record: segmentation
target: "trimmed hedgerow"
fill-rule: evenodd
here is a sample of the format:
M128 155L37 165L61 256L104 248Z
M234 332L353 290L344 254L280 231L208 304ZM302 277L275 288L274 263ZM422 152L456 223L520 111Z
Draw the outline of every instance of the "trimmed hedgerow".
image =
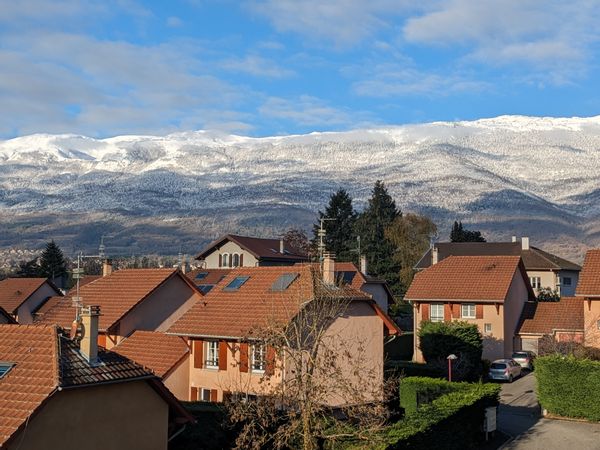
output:
M566 417L581 418L600 422L600 362L583 359L578 359L572 356L551 355L537 358L535 374L538 386L538 393L540 404L550 413Z
M447 381L438 379L422 377L411 377L400 380L400 405L404 410L406 415L413 414L422 405L430 403L437 398L447 393L468 389L471 385L467 383L451 383Z

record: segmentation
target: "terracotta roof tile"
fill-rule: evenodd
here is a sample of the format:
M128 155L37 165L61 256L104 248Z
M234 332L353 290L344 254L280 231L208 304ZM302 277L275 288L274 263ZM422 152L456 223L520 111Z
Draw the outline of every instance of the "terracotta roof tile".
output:
M284 240L284 254L280 253L280 239L269 239L227 234L208 244L200 253L196 259L203 259L207 254L212 252L215 247L220 245L226 241L230 241L234 242L254 255L256 258L266 260L278 260L301 261L307 260L307 255L303 252L295 248L288 242Z
M519 333L524 334L552 334L555 330L584 331L584 308L583 299L575 297L562 297L559 302L527 302L524 307L521 317L521 323L519 329Z
M97 305L101 307L102 312L99 323L99 330L105 331L118 321L129 311L163 283L177 273L177 269L127 269L113 272L112 274L80 287L80 295L85 305ZM43 314L39 319L41 323L55 323L68 329L75 317L75 311L72 305L72 297L66 297L62 299L53 299L54 307L43 310Z
M252 328L266 325L270 323L287 323L299 310L302 304L314 298L316 290L327 290L326 295L339 295L345 298L371 300L366 294L350 287L334 288L328 289L313 279L318 276L317 265L296 265L292 266L260 267L232 269L225 279L214 288L211 294L200 300L177 321L168 331L169 333L192 336L245 337ZM279 277L286 274L294 274L298 275L285 291L273 291L272 286ZM250 277L238 290L228 290L227 285L238 276Z
M417 273L405 296L406 300L439 300L443 299L456 300L469 300L504 301L515 273L521 264L519 256L451 256L422 271ZM525 279L526 276L523 268L522 272Z
M48 280L45 278L8 278L0 282L0 306L8 312L16 315L17 310L25 300L26 300Z
M169 335L159 332L143 331L137 330L131 336L121 342L111 350L126 357L151 370L153 373L162 378L178 363L189 353L189 349L184 339L178 336Z
M600 248L587 251L583 265L583 269L580 274L576 292L576 296L600 296Z
M229 274L232 269L196 269L185 274L190 281L196 285L205 295L210 293L211 289L206 289L209 287L213 287L223 280L225 276Z

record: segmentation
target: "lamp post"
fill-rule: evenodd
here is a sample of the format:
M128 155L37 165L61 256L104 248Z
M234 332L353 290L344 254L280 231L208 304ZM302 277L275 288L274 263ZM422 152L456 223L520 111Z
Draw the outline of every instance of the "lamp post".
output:
M457 359L458 358L455 354L451 354L447 356L448 364L448 381L451 382L452 380L452 361Z

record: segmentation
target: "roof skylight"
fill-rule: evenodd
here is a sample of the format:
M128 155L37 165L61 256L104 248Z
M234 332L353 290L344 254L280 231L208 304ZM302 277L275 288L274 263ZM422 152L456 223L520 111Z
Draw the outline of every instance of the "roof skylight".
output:
M12 368L15 364L14 363L0 362L0 379L4 377Z
M239 276L235 278L223 289L227 291L238 290L250 277L248 276Z
M208 272L201 272L197 274L195 278L197 280L202 280L208 276Z
M299 275L298 273L287 273L281 275L273 284L271 288L272 291L283 291L287 289L290 285Z

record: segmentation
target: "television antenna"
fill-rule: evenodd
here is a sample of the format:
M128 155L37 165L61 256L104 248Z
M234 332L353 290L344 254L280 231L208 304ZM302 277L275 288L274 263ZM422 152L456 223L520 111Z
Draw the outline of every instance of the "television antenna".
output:
M325 247L324 238L326 235L326 231L324 228L324 222L327 221L334 221L337 219L333 218L321 218L320 221L320 227L318 231L318 235L319 239L318 248L319 260L322 261L324 252L325 252Z

